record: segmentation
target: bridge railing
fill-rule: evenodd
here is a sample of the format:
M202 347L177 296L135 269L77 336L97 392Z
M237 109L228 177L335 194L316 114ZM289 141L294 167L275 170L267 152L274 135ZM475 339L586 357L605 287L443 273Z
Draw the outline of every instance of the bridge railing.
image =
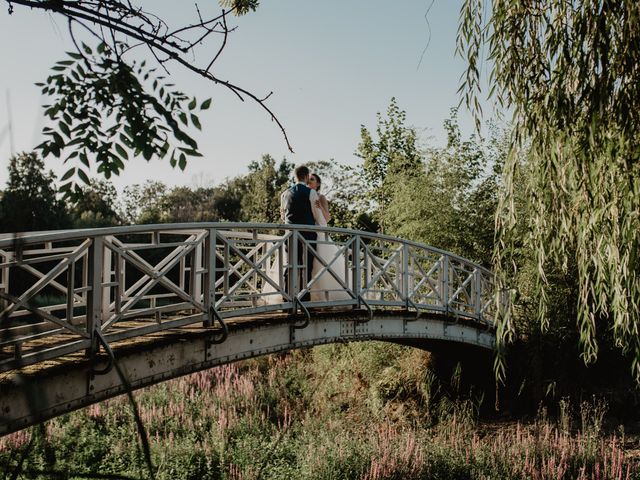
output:
M494 322L497 288L493 274L480 266L447 252L413 242L386 236L342 229L287 225L227 223L197 223L193 224L151 225L0 236L0 372L78 352L96 352L99 340L111 342L199 323L209 327L230 317L253 316L273 311L306 312L315 307L335 307L361 309L399 309L447 315L453 318L464 318L492 328Z

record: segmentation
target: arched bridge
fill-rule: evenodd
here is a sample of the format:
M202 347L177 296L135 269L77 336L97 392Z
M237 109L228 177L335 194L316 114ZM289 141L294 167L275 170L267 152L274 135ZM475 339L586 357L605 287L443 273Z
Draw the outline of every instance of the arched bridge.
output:
M381 235L341 229L288 225L225 223L196 223L50 232L0 236L0 435L118 394L198 370L244 358L326 343L375 339L424 347L458 343L492 350L494 344L493 324L497 293L493 273L456 255L417 243ZM317 240L309 239L308 230L317 233Z

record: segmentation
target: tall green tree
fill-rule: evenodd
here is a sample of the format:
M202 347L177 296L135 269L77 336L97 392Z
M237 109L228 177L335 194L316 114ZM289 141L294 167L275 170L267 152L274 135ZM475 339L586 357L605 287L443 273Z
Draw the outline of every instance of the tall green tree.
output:
M536 286L540 324L547 324L548 273L556 269L577 275L579 288L576 304L578 329L584 362L594 362L598 353L597 331L610 330L618 346L633 356L632 372L640 383L640 187L640 48L640 3L634 0L605 1L597 0L564 1L464 0L458 38L458 51L469 61L462 87L467 104L480 116L481 64L489 65L490 97L512 112L515 130L504 171L505 189L497 219L499 234L496 268L501 275L508 276L515 244L520 240L518 222L526 223L526 242L537 264ZM529 215L523 218L515 207L515 180L522 166L516 154L526 146L528 155L525 189ZM514 327L509 312L504 312L498 330L500 343L513 339Z
M119 202L119 210L124 221L130 224L146 224L161 223L163 215L163 200L166 195L168 190L166 185L162 182L149 180L142 185L135 184L125 187L121 198Z
M46 230L65 228L69 226L69 217L64 203L57 198L56 179L54 172L46 170L44 162L36 153L21 153L12 157L9 162L8 172L9 176L6 188L0 200L0 211L2 216L0 220L0 228L2 232L16 232Z
M149 181L142 185L133 185L125 188L119 209L125 222L135 224L186 222L242 221L242 200L247 190L245 177L239 176L214 187L192 189L188 187L177 187L170 189L162 182Z
M191 189L185 186L173 188L162 200L164 214L162 218L162 222L179 223L220 221L220 215L215 206L215 197L213 188L201 188Z
M87 170L95 162L97 172L107 178L120 173L129 157L141 156L148 161L155 157L169 159L170 165L185 169L188 157L200 156L197 143L187 132L187 127L201 128L198 113L209 108L211 100L200 102L176 90L162 80L155 79L149 88L144 82L156 69L147 67L145 61L130 65L122 60L118 53L102 43L95 50L84 44L79 53L69 52L67 59L57 62L53 72L41 86L43 94L51 97L52 103L46 106L45 113L51 124L43 129L45 140L37 147L44 156L63 157L65 163L72 165L60 179L64 182L60 190L71 196L82 196L81 186L74 181L78 179L90 186Z
M498 196L499 170L507 152L497 150L495 141L486 142L474 136L463 140L457 120L457 113L454 109L451 116L444 124L448 139L447 147L427 149L425 167L397 183L394 194L385 213L385 221L390 234L422 242L457 254L489 266L492 258L494 230L494 218ZM505 134L497 131L496 135Z
M400 109L395 98L391 98L386 117L378 113L375 136L362 124L361 129L361 140L357 148L356 155L364 160L364 174L370 194L371 202L370 207L373 213L374 218L379 221L382 231L385 232L385 211L394 194L396 184L401 183L409 176L414 175L422 169L422 160L417 144L417 136L414 129L406 125L406 112Z
M113 184L104 180L92 180L89 184L81 188L76 196L76 200L71 208L72 219L74 228L100 227L114 226L121 224L122 220L116 210L117 196L117 192Z
M293 165L284 158L276 168L276 162L269 154L262 156L261 160L252 162L249 166L249 173L247 177L247 191L242 200L243 216L247 221L269 223L281 223L280 216L280 194L288 184Z
M244 216L242 209L242 201L247 192L247 181L245 177L240 176L235 178L229 179L214 188L212 194L213 198L212 200L213 204L212 208L216 211L216 217L218 221L239 222L243 220Z
M362 166L356 166L341 164L332 159L328 161L319 161L307 163L310 170L320 176L322 183L320 192L328 198L331 217L330 226L376 232L380 226L372 217L370 209L371 195L362 171Z

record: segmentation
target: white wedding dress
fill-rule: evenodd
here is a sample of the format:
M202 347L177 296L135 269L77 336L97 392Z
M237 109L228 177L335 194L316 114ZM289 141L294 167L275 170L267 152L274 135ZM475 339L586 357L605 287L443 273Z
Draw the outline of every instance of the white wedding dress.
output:
M340 251L340 246L332 241L328 234L319 231L315 248L318 255L326 265L314 257L310 290L311 302L317 302L343 300L347 300L353 298L344 288L351 289L351 277L346 260L346 255L347 251ZM321 209L314 205L312 209L315 209L314 216L319 226L327 227L327 222Z

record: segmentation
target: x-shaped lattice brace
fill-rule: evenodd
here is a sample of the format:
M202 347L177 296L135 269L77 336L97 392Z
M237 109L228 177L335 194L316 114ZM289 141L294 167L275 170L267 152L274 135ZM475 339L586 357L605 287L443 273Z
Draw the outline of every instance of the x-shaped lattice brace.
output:
M41 278L19 297L14 296L4 292L0 292L0 298L7 300L11 303L0 313L0 319L7 318L15 311L21 307L31 312L37 316L85 338L89 338L89 334L70 323L71 319L63 320L42 309L33 306L29 304L29 300L44 288L49 285L62 273L69 268L73 268L74 262L79 258L86 253L92 242L91 239L87 239L79 246L67 255L63 256L60 262L56 265L46 274L34 269L37 275ZM67 295L69 290L73 291L73 284L66 288L55 282Z
M243 275L239 268L248 263L242 258L227 269L227 277L235 273L239 276ZM269 240L268 243L274 243L274 247L279 248L283 246L288 238L293 234L290 232L276 242ZM250 258L262 249L263 244L258 244L243 256ZM217 234L217 238L222 240L222 246L226 246L230 247L231 243L229 240L222 235ZM216 289L220 287L224 281L224 275L215 281L215 287ZM216 251L216 258L226 265L225 257L219 252ZM268 257L274 250L270 250L266 255ZM248 285L257 293L257 289L254 289L252 285ZM281 287L275 286L279 289Z
M155 286L159 284L200 311L204 311L204 305L198 301L165 276L182 259L192 252L207 236L207 232L202 232L197 235L193 235L187 239L188 244L177 247L163 259L154 266L149 263L141 257L137 253L127 250L125 245L115 237L105 238L105 248L109 248L131 265L140 271L144 275L124 293L126 297L131 297L122 307L119 314L112 315L103 325L103 330L107 329L121 318L143 297ZM137 290L137 293L132 297L131 294Z
M480 314L484 315L484 313L488 311L490 307L495 306L496 299L490 293L486 302L482 303L482 299L483 295L480 295L479 300L481 302L480 309ZM487 279L485 274L483 276L481 272L482 277L482 281L481 285L485 285L489 282L495 289L492 279ZM485 298L487 297L485 294Z
M30 263L41 263L45 261L49 261L61 258L60 254L44 257L40 257L32 259L26 259L22 258L19 262L12 261L8 262L8 265L16 264L16 266L28 272L38 278L43 278L45 274L30 265ZM51 280L47 285L67 295L69 294L68 288L55 280ZM85 300L82 296L72 291L73 301L84 305ZM0 250L0 255L7 257L11 257L13 252L7 252L3 250ZM82 254L74 259L74 262L84 255L86 251L86 249L82 253ZM70 250L70 254L75 252L75 250ZM73 268L72 264L69 268ZM2 268L5 265L1 265Z
M477 268L470 272L468 276L463 281L456 268L453 265L450 271L455 275L457 280L462 282L460 286L456 290L449 298L449 307L459 295L464 292L470 299L472 297L466 289L474 278L477 271ZM472 303L467 302L468 305ZM452 283L450 278L449 282Z
M431 275L441 267L442 257L437 260L426 273L420 264L419 261L413 253L409 250L409 257L414 261L414 265L419 270L423 277L417 282L408 296L413 297L415 296L423 285L428 284L431 290L435 295L435 297L430 297L438 299L443 304L442 292L438 292L438 287L432 283Z
M220 306L236 291L246 283L251 278L254 273L260 276L279 292L287 301L291 301L291 297L275 282L271 279L261 267L272 254L282 246L291 235L290 232L274 244L263 256L259 258L257 262L252 261L249 257L254 256L262 247L261 245L255 247L246 255L230 241L222 236L217 236L229 250L238 256L241 260L237 262L227 275L236 272L240 273L239 270L240 266L245 265L250 269L240 277L228 291L226 296L224 296L216 302L216 309Z
M305 239L304 237L300 236L301 243L307 250L307 256L310 252L315 259L321 263L322 267L307 284L305 288L300 291L297 296L300 298L310 291L310 289L320 278L324 273L328 271L344 290L352 296L355 300L357 296L353 291L346 283L331 267L336 260L342 256L346 257L346 251L353 243L356 237L353 237L340 248L337 251L329 262L325 262L312 245L319 242Z
M402 252L402 248L397 249L386 261L382 266L377 257L373 254L368 246L364 243L365 254L367 254L374 265L379 271L369 280L367 282L363 289L363 294L374 286L379 279L383 280L387 287L392 287L402 300L407 300L404 295L404 294L398 287L393 279L389 277L387 270Z

